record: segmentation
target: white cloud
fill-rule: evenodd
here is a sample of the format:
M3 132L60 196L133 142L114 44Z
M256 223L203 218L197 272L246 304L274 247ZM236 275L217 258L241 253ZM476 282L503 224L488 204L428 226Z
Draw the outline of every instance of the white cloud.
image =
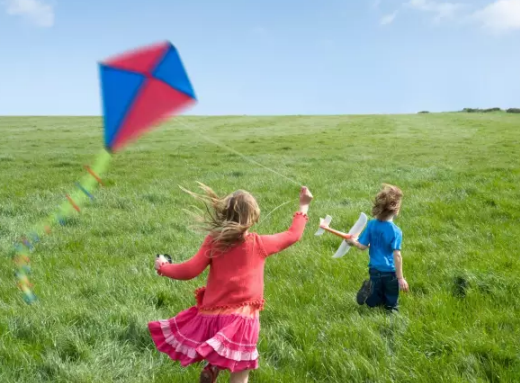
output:
M380 23L382 25L387 25L392 23L395 19L398 13L398 11L393 12L393 13L385 15L381 18Z
M4 3L6 7L6 11L8 15L19 16L24 18L33 24L40 27L52 27L54 24L54 10L52 5L48 4L41 0L6 0Z
M371 7L374 9L379 9L379 8L381 4L381 0L373 0L371 4Z
M473 19L482 25L485 29L498 34L514 30L520 30L520 0L498 0L475 12L472 16Z
M459 10L460 10L466 6L460 3L444 2L439 2L432 0L409 0L405 5L411 8L418 10L432 13L436 16L433 18L437 21L448 18L453 18Z

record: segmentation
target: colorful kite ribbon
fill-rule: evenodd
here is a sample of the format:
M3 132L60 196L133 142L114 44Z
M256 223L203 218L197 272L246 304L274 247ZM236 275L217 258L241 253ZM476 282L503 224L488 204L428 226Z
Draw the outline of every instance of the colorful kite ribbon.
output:
M101 184L101 176L107 169L112 155L108 151L103 150L96 159L92 168L86 166L90 171L84 176L82 180L76 183L77 188L70 193L66 195L66 200L50 215L44 220L33 228L28 235L23 237L15 244L12 258L17 268L15 275L18 281L18 286L22 291L25 302L30 303L36 301L36 296L33 291L29 276L31 272L29 254L34 251L37 244L42 240L45 235L50 235L57 224L62 226L66 224L66 220L76 213L80 212L82 207L85 203L93 199L92 194L97 185Z

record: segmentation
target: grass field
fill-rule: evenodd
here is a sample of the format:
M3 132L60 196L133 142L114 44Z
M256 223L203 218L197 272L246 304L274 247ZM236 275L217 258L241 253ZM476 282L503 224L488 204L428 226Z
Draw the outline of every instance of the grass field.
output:
M215 139L309 187L315 196L303 241L266 262L266 308L261 317L260 369L252 374L250 382L520 382L520 223L520 115L499 113L481 114L454 113L401 116L255 117L180 117L187 125L172 121L114 157L105 179L108 186L95 192L95 201L42 242L31 256L33 271L31 278L40 302L29 307L20 298L8 253L13 242L59 205L103 146L100 118L0 118L0 249L5 259L0 264L0 383L31 382L196 382L199 368L183 369L155 350L147 329L147 321L169 318L194 303L193 290L204 283L206 274L186 283L157 277L153 269L154 254L167 251L178 262L197 252L202 236L190 230L184 209L194 201L178 189L178 184L194 190L198 180L225 194L239 188L250 190L258 199L264 215L288 201L258 226L260 234L286 230L297 207L298 186L201 138ZM330 258L340 242L333 236L313 237L321 215L332 214L334 227L346 231L362 211L370 213L372 200L383 181L399 185L405 193L402 212L396 222L403 230L404 271L412 292L401 298L401 313L393 316L355 304L355 295L367 273L367 254L354 250L340 260Z

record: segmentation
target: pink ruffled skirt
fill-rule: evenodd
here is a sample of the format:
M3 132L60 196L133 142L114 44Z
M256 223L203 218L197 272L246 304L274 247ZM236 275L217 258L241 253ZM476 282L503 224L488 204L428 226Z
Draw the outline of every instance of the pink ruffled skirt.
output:
M216 367L233 372L237 372L245 370L253 370L258 368L258 354L257 345L260 327L259 316L259 310L247 306L236 309L201 311L195 306L179 313L176 317L164 320L149 322L148 326L153 340L158 350L166 354L172 359L180 362L184 367L204 360Z

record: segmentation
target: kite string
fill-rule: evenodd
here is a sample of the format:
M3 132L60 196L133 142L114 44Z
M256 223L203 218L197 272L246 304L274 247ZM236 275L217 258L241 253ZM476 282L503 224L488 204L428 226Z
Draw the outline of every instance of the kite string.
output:
M298 186L302 186L302 183L299 182L271 168L264 165L253 159L246 156L234 149L215 140L213 140L199 133L197 128L194 129L192 125L189 125L179 119L175 120L180 123L180 124L194 132L200 137L205 140L211 143L227 150L239 156L243 159L251 163L259 166L265 169L270 171L275 174Z
M272 213L273 213L277 210L286 205L289 203L294 201L294 199L290 199L292 200L287 201L276 207L263 218L260 223L258 223L257 227L261 225L265 222L267 221L268 217L270 217Z
M186 123L177 118L176 121L191 131L195 132L198 136L206 141L229 151L239 156L246 161L253 164L261 167L277 175L298 186L302 186L302 183L295 180L251 158L246 156L238 151L214 139L211 139L201 134L198 130L198 128L191 124ZM276 207L272 210L259 222L257 226L261 225L268 220L268 219L274 212L293 201L295 199L291 199Z

